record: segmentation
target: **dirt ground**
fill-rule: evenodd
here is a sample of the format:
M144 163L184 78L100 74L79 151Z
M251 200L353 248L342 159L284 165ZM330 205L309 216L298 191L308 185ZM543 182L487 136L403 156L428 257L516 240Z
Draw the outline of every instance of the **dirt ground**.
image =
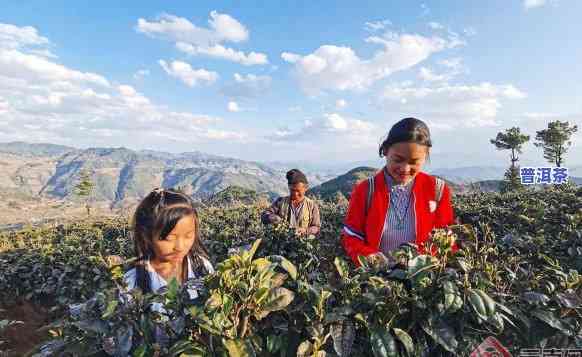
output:
M46 331L39 331L39 328L47 325L50 321L50 315L47 309L27 301L21 301L15 304L4 306L0 306L0 320L4 319L23 322L23 324L17 324L9 327L4 331L0 333L0 339L6 342L0 346L0 350L9 351L6 353L0 352L0 357L16 357L24 356L36 346L46 339L48 335Z

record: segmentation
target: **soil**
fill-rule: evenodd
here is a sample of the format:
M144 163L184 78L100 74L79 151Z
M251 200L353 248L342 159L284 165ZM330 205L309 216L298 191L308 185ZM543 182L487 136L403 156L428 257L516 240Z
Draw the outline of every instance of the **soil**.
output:
M0 306L0 319L20 321L24 324L17 324L9 327L0 333L0 340L5 341L0 347L0 351L8 351L7 353L0 352L0 357L9 357L24 356L35 347L48 338L47 331L39 331L39 328L47 325L51 320L48 309L27 301L19 301L18 303L5 306Z

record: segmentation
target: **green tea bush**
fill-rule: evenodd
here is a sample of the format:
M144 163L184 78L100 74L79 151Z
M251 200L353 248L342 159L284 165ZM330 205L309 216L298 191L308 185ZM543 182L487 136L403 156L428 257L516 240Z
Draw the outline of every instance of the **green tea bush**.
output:
M298 237L285 226L261 226L259 220L260 208L252 205L228 209L208 208L201 213L202 233L218 270L201 281L186 282L200 287L200 297L192 302L175 282L158 294L143 295L137 290L126 293L120 283L121 267L106 259L113 254L129 260L133 255L127 224L121 220L75 224L53 229L40 229L4 234L0 237L0 291L34 300L50 299L58 305L74 307L50 328L54 338L39 351L39 355L83 356L87 355L144 356L429 356L468 355L488 336L494 336L514 352L527 347L582 348L582 190L571 187L542 191L528 191L517 194L483 194L455 198L455 210L462 224L433 232L431 240L437 251L435 256L419 255L413 245L405 245L393 253L399 265L391 269L368 265L364 260L358 269L345 258L338 241L346 206L322 202L320 208L324 224L318 237ZM455 255L448 248L451 239L456 239L461 248ZM164 305L163 314L148 308L153 301ZM249 244L251 249L232 254L233 248Z

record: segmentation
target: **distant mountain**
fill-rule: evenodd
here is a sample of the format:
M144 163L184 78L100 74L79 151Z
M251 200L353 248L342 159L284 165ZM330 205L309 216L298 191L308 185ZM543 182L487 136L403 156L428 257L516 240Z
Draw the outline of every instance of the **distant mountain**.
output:
M272 161L270 162L266 162L265 164L275 169L285 172L291 169L295 168L299 169L306 174L311 187L314 187L322 183L333 179L345 173L355 167L382 167L382 161L369 161L347 162L325 162L319 163L304 161Z
M352 170L333 173L340 165L326 164L328 171L317 171L316 164L282 163L269 165L197 152L171 153L148 150L136 151L123 148L98 148L80 149L66 146L49 144L31 144L22 142L0 143L0 200L34 200L40 197L70 201L75 201L74 187L78 184L81 171L88 172L95 186L93 197L96 201L107 202L112 206L131 204L143 197L154 187L179 187L198 200L208 199L231 186L235 186L271 196L284 195L288 191L284 173L295 166L307 173L311 188L310 193L328 197L339 192L348 197L354 184L374 173L377 169L370 166L359 166ZM456 193L464 192L471 187L486 191L495 189L499 178L503 175L504 167L475 166L455 169L435 169L429 172L445 179ZM581 184L581 178L573 174L579 168L573 167L570 172L572 181Z
M499 192L501 188L501 184L504 180L485 180L471 183L464 186L466 192L470 191L493 192ZM569 177L569 180L577 185L582 186L582 177ZM537 189L541 189L546 185L538 184L533 186Z
M575 166L569 167L567 166L569 170L569 175L576 177L582 177L582 166Z
M59 145L43 143L41 144L33 144L22 142L10 142L8 143L0 143L0 154L9 154L33 157L52 157L59 156L71 151L75 151L75 148Z
M379 169L371 167L357 167L348 172L311 189L308 193L319 196L324 199L334 199L339 191L347 198L349 198L354 185L361 180L366 179L370 176L375 174ZM440 176L436 176L443 179L453 192L455 194L464 192L469 188L465 185L460 185L446 178Z
M464 184L472 182L491 180L499 180L503 178L506 168L493 166L472 166L470 167L448 168L442 168L428 169L427 172L429 173L446 179L459 184Z
M308 191L309 194L319 196L325 199L331 199L335 197L338 192L342 193L345 197L349 197L355 184L360 181L366 179L370 176L376 173L378 169L371 167L357 167L340 176L325 182L320 185L313 188Z
M237 186L231 186L223 190L214 194L208 199L204 201L204 204L215 207L230 207L242 204L253 204L261 200L269 203L274 197L267 194L260 194L253 190L247 189Z
M101 148L79 149L47 144L6 143L0 145L0 195L26 195L33 197L38 195L57 198L74 199L74 187L78 183L80 172L87 171L95 185L93 196L96 201L107 201L115 204L125 201L139 200L155 187L180 187L189 194L198 199L204 199L230 186L237 186L262 193L281 194L287 191L284 173L259 163L223 157L197 152L175 154L155 151L135 151L124 148Z
M502 180L482 180L484 181L479 181L470 183L469 185L465 186L466 187L468 191L494 192L499 192L501 188L501 186Z
M506 169L505 167L485 166L473 166L469 167L449 168L439 168L426 170L430 173L442 177L459 184L463 184L476 183L481 181L502 180ZM575 180L580 177L582 177L582 166L573 166L568 168L569 177Z

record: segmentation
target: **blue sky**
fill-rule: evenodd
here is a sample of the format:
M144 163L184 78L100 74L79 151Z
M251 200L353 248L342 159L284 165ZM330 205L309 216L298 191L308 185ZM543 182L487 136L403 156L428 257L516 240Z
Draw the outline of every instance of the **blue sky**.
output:
M522 165L545 165L541 151L533 145L536 130L544 128L549 120L568 120L582 126L582 53L581 24L582 2L573 0L453 1L365 1L351 2L319 1L267 2L183 1L116 1L84 2L6 1L0 12L0 141L50 142L78 146L120 146L177 152L197 150L249 160L331 162L375 160L380 139L398 119L413 115L428 122L434 141L431 165L438 167L505 165L509 154L497 151L488 141L499 131L517 125L532 137L522 155ZM566 165L582 165L582 140L580 132L574 137Z

